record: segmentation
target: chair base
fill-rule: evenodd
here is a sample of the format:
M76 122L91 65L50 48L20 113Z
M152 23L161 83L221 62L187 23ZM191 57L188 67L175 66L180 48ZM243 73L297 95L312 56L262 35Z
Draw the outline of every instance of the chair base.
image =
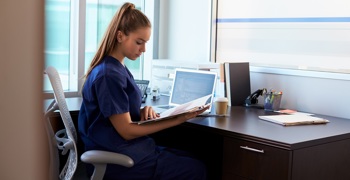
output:
M77 170L76 171L73 178L75 180L90 180L90 178L87 173L86 166L86 164L82 162L78 162Z

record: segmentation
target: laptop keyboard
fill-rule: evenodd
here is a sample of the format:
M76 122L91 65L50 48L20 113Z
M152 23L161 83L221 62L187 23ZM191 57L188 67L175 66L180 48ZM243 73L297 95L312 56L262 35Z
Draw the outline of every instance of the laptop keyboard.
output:
M168 105L161 105L156 107L164 109L170 109L175 107L176 106Z
M137 84L137 85L140 89L142 93L146 92L148 85L146 84Z
M136 85L137 85L141 92L142 96L142 103L145 103L147 97L147 93L146 93L149 83L149 81L147 80L135 80Z

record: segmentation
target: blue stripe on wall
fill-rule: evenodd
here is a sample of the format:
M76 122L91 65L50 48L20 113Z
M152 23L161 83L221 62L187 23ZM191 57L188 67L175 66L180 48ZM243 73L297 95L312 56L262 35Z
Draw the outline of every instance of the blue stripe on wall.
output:
M350 22L350 17L313 17L311 18L219 18L217 19L217 23L250 23L254 22L257 23L276 22L287 22L285 23L294 22Z

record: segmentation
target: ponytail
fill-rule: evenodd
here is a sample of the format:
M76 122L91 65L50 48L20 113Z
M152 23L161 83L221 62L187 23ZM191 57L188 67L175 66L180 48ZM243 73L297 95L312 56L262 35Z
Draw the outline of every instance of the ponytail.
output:
M133 32L140 28L147 27L151 27L151 24L149 20L142 12L135 8L135 5L131 3L124 3L120 8L114 16L111 21L102 39L95 55L91 62L91 63L84 77L86 79L89 75L94 67L101 63L102 59L106 56L110 54L117 45L117 32L120 31L127 35L131 32Z

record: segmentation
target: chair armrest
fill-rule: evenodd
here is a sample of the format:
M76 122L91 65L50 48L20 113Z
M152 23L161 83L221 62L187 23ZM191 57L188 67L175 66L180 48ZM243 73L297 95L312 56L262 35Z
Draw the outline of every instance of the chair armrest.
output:
M112 152L97 150L89 150L91 151L87 151L81 155L81 160L86 163L95 164L107 164L107 163L111 164L115 164L127 167L132 167L134 164L133 160L130 157L123 154Z

